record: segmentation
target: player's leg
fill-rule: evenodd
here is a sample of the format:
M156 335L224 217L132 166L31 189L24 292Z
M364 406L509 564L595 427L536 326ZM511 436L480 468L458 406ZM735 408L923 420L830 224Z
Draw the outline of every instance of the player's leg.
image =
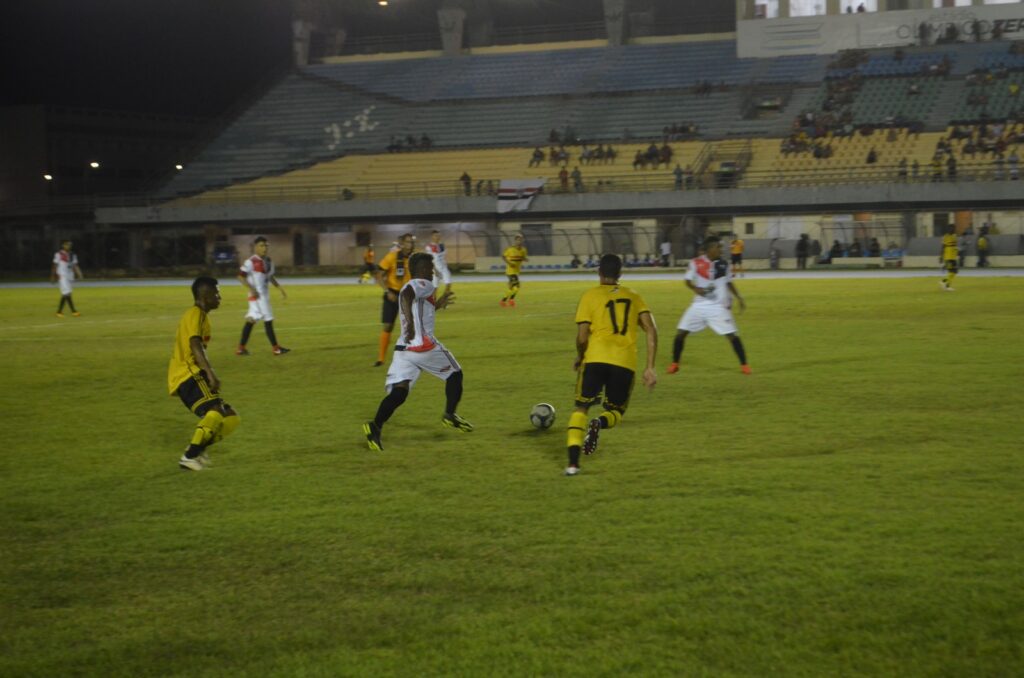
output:
M603 412L597 417L590 420L583 444L583 454L588 455L596 453L600 430L613 428L621 421L629 402L635 379L635 372L621 366L609 365L605 370Z
M519 275L514 275L510 276L509 293L509 297L508 302L509 306L515 306L515 298L520 289Z
M57 317L63 317L63 311L68 299L67 295L61 294L59 306L57 312Z
M741 371L745 374L751 374L751 369L748 363L744 346L738 335L738 329L731 311L723 307L717 307L709 310L708 323L714 332L728 339L741 365Z
M253 327L256 321L251 319L247 316L244 322L239 343L235 353L240 356L249 355L249 353L246 347L251 335Z
M377 412L373 420L365 423L363 428L369 448L376 451L383 451L381 440L381 433L384 425L401 405L405 402L412 387L418 378L420 369L410 357L409 352L401 351L395 351L385 381L386 395L379 404Z
M439 343L433 350L425 353L413 353L409 356L421 369L445 381L445 392L446 400L445 411L442 417L442 422L446 427L451 428L464 432L470 432L474 430L474 426L469 421L458 415L456 411L462 397L463 391L464 374L459 364L452 354Z
M258 306L260 318L263 320L265 332L272 349L273 355L282 355L288 353L291 349L284 348L278 343L273 324L274 318L271 304L268 295L263 295L255 302Z
M946 260L946 275L943 281L946 290L953 291L952 283L958 273L957 260Z
M73 300L73 295L69 292L66 296L68 306L74 316L80 315L75 306Z
M602 363L583 364L578 373L575 400L575 407L569 418L567 429L567 441L568 465L565 471L565 475L576 475L579 471L581 454L588 425L587 411L597 401L604 385L603 380Z
M391 337L395 321L398 314L398 304L397 299L393 302L389 300L385 291L382 303L382 328L379 339L379 348L378 359L373 366L382 366L391 342Z
M184 454L179 460L179 467L189 470L204 470L205 466L201 457L206 449L218 436L223 437L223 427L226 413L219 395L211 389L202 373L182 383L178 389L178 394L184 404L201 419L193 431L189 444ZM232 418L231 431L236 427L239 420L236 413L230 409Z
M708 326L708 310L705 305L691 304L681 317L677 325L677 333L673 343L673 359L667 371L670 375L678 372L680 359L685 346L685 341L688 334L701 331Z
M670 375L678 372L680 359L684 349L686 336L690 333L685 330L678 330L673 342L673 354L672 361L667 371Z

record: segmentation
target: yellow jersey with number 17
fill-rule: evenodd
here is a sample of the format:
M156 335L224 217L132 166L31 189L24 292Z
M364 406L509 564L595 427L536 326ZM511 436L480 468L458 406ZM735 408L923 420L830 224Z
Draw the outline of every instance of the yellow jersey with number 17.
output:
M957 243L958 238L956 234L945 234L942 239L943 251L943 259L947 261L950 260L957 260L959 256L958 244Z
M200 337L205 348L210 340L211 332L211 325L207 313L197 306L192 306L182 317L178 325L173 352L168 369L168 387L170 395L174 395L181 384L188 379L201 371L193 355L190 341L193 336Z
M604 363L618 366L635 371L637 367L637 334L640 314L650 311L642 297L631 289L617 285L603 284L584 293L579 303L576 315L576 323L590 323L590 336L584 359L584 363Z

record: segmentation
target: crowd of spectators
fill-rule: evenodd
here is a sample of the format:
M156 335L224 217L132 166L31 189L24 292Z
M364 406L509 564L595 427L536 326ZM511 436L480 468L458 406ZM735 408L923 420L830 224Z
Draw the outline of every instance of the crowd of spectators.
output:
M663 164L667 166L671 163L674 153L672 147L667 143L663 143L660 148L653 142L644 150L637 150L632 163L634 170L651 168L652 169L658 169L659 165Z
M688 140L696 138L699 133L699 129L697 124L690 122L685 122L680 124L672 123L674 124L664 126L662 131L663 141L677 141Z

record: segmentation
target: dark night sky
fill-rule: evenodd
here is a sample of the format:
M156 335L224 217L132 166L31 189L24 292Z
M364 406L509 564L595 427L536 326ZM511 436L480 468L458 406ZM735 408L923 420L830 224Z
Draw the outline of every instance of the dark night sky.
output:
M219 114L277 70L290 64L290 17L287 0L0 0L0 54L3 76L0 87L0 104L51 104L210 116Z

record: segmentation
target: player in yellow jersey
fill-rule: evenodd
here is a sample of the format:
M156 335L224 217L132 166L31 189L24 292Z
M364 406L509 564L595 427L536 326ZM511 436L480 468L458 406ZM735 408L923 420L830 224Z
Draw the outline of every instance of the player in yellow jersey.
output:
M363 258L364 264L363 271L360 276L359 281L360 284L370 281L373 277L377 268L375 262L375 254L372 244L367 246L366 250L364 251Z
M742 277L743 273L743 255L745 244L743 240L734 235L731 241L730 246L731 262L734 272L738 277Z
M945 274L940 284L941 288L947 291L955 291L951 285L958 272L958 261L959 253L956 230L954 225L948 225L946 234L942 237L942 252L940 258L943 264Z
M654 369L657 346L657 331L653 317L645 301L633 290L619 285L622 263L618 256L609 254L601 257L598 270L601 285L586 292L580 300L576 313L577 333L576 341L577 357L574 366L578 373L574 411L569 417L567 439L569 463L564 475L572 476L578 474L580 453L591 454L596 451L600 430L614 427L621 419L627 408L635 377L637 362L637 327L646 333L647 352L643 380L649 390L657 383ZM589 408L603 398L604 413L588 422L587 415Z
M199 471L209 469L210 463L206 448L233 432L241 421L235 410L221 399L220 392L220 381L209 362L206 352L206 346L210 340L211 328L208 313L220 306L220 297L217 279L199 276L192 284L192 292L195 304L182 317L178 325L174 347L168 370L169 395L177 395L190 410L200 418L189 445L179 462L181 469Z
M403 285L411 279L408 261L414 247L414 236L410 233L404 233L397 240L398 247L392 250L382 259L376 272L377 284L384 289L381 320L382 326L379 342L379 354L374 366L382 366L391 340L391 334L399 311L398 294Z
M523 237L520 233L514 236L514 244L504 251L502 257L506 264L506 274L508 278L508 292L500 302L502 306L515 306L515 298L520 288L519 275L523 263L528 261L527 251L523 244Z

